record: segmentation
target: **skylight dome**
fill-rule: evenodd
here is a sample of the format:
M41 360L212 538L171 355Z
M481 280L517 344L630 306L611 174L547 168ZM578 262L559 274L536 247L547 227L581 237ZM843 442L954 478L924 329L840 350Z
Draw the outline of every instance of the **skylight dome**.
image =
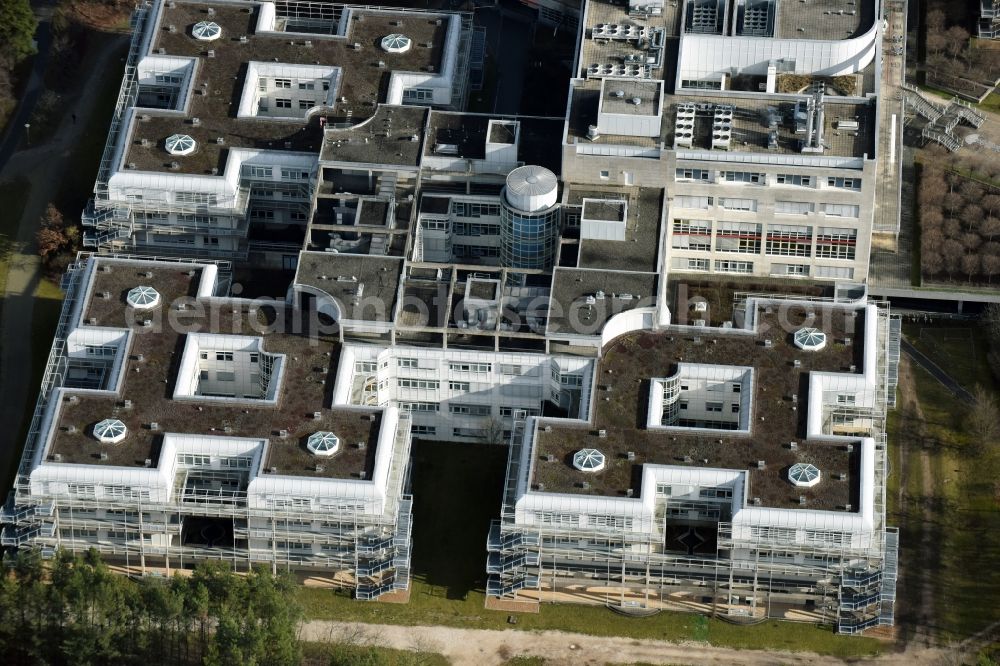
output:
M795 487L812 487L819 483L821 479L821 472L816 466L806 463L795 463L789 468L788 475L789 480Z
M115 444L121 442L125 437L127 433L127 428L123 422L117 419L106 419L99 422L94 426L93 433L95 438L102 443L111 444Z
M825 347L827 340L826 334L818 329L814 328L803 328L795 332L793 337L795 345L799 348L806 351L817 351L821 350Z
M412 45L412 40L408 37L402 34L395 33L388 35L381 40L381 46L386 52L393 53L403 53L408 51Z
M192 36L201 41L213 41L217 39L221 36L222 29L217 23L208 21L202 21L195 24L192 29Z
M133 288L127 293L126 298L127 303L134 308L140 310L151 309L160 304L160 294L153 288L149 286L138 286Z
M573 465L577 470L585 472L596 472L604 469L606 461L605 455L597 449L589 448L578 450L573 456Z
M168 137L165 141L165 147L168 153L172 155L184 156L192 154L197 146L196 142L191 136L183 134L175 134Z
M333 455L339 451L340 447L340 440L334 433L327 431L317 431L309 436L307 440L307 449L316 456L328 457Z

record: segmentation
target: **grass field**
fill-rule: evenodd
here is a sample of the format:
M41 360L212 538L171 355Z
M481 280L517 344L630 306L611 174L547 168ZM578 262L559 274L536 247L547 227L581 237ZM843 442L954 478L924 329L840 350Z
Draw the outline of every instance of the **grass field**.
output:
M7 270L7 263L16 243L19 223L30 193L30 182L23 178L13 181L0 183L0 203L3 209L3 213L0 217L0 296L6 291Z
M891 425L900 437L909 437L910 458L903 505L896 508L894 518L900 518L902 550L909 553L909 563L921 567L920 575L931 576L934 593L934 625L930 630L943 642L965 639L1000 619L1000 572L995 565L1000 559L1000 453L995 445L976 458L968 453L969 440L962 427L968 409L938 382L920 368L914 368L917 398L923 418L916 424L905 422L917 418L909 413ZM970 390L977 382L995 391L997 387L985 362L987 347L981 328L967 323L963 325L924 327L922 337L918 328L904 326L910 340ZM901 583L900 611L904 619L912 609L906 608L915 584L904 579ZM913 460L921 448L928 453L930 479L924 479L920 465ZM931 530L931 552L915 552L923 528ZM930 520L924 524L923 509L929 512Z
M347 643L334 644L320 643L303 643L303 666L448 666L449 662L444 656L434 653L399 650L375 646L364 646Z
M989 344L984 329L969 322L956 321L930 324L908 322L904 323L904 334L913 345L946 371L967 390L972 391L977 384L992 390L1000 389L985 360Z
M847 657L876 654L888 647L875 639L839 636L814 625L772 621L750 627L737 626L699 615L664 612L650 618L628 618L601 607L565 604L544 604L538 614L520 614L516 625L507 624L508 613L485 610L485 547L490 517L498 515L506 458L506 447L420 442L415 445L413 457L414 530L413 579L409 604L359 603L342 594L315 588L300 588L300 599L310 619L331 619L409 625L439 625L479 629L560 630L598 635L704 642L719 646L747 649L807 650Z

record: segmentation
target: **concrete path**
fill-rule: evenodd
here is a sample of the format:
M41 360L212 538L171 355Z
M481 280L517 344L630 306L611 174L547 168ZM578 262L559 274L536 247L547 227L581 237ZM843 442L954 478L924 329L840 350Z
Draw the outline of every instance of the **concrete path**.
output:
M80 130L96 110L100 87L95 82L109 72L119 72L114 61L123 56L129 37L123 36L108 42L95 60L90 76L79 81L77 87L66 96L76 98L75 105L64 114L63 121L49 140L41 146L14 153L0 171L0 182L26 177L32 185L18 229L8 264L7 282L0 326L0 422L9 425L0 432L0 475L15 464L23 443L20 439L20 426L27 406L36 396L28 394L31 384L32 345L36 343L47 347L51 343L48 339L32 341L32 318L35 292L41 278L40 263L36 250L35 237L39 220L48 204L55 198ZM62 211L68 219L74 219L79 211ZM79 126L72 122L71 115L76 112ZM81 211L86 202L80 201Z

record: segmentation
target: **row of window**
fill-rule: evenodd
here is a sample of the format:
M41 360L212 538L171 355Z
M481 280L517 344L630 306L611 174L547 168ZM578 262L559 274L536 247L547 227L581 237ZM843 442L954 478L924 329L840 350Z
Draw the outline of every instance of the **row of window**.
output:
M847 266L816 266L812 268L813 276L823 279L854 279L854 268ZM771 264L771 275L801 277L810 275L810 266L803 264ZM674 260L672 267L679 270L702 271L711 271L711 263L709 259L679 257ZM747 274L752 273L753 262L736 262L723 260L716 262L715 271ZM823 257L839 259L854 259L854 253L845 251L843 256Z
M493 371L493 364L480 362L463 362L449 361L448 366L449 370L455 372L469 372L479 374L485 374ZM437 367L435 360L427 360L425 364L421 366L420 359L412 357L397 357L396 362L397 367L408 369L433 369ZM501 375L512 376L524 375L531 368L526 369L521 364L497 364L497 370ZM376 372L378 365L376 361L355 361L355 372L362 373L369 373ZM454 390L469 390L469 382L453 381L449 383ZM573 383L578 386L583 379L578 375L566 375L564 383ZM388 363L383 363L382 367L387 367Z
M293 79L289 78L274 78L274 87L282 89L291 89L293 86ZM315 81L297 81L297 88L300 90L316 90ZM268 79L265 77L259 77L258 82L258 87L261 92L266 92L268 88ZM330 83L326 78L321 83L322 90L328 91Z
M560 526L579 526L582 516L577 514L539 511L535 511L534 515L535 521L540 524ZM586 516L589 526L605 527L628 530L632 528L633 521L631 517L603 514L594 514Z
M275 108L282 109L291 109L293 105L293 100L289 98L274 98L274 104ZM316 104L315 100L304 100L297 101L299 110L307 110L313 108ZM260 111L269 111L269 101L263 98L259 100L258 107Z
M682 209L709 210L715 205L714 197L704 196L679 195L673 198L673 208ZM807 215L814 212L816 204L809 202L775 201L775 214L798 215ZM717 204L724 210L739 212L756 212L758 208L758 200L727 197L720 197ZM820 205L820 210L826 215L832 217L858 218L860 214L860 206L855 204L842 204L826 203Z
M500 216L500 208L499 204L482 202L471 202L453 201L451 211L453 215L460 217Z
M454 234L461 236L496 236L500 234L500 228L499 224L476 223L470 223L456 222L454 225Z
M754 184L767 184L767 174L762 172L734 171L724 171L719 171L719 182ZM710 182L712 171L708 169L690 168L677 168L675 172L675 181ZM774 182L778 185L791 185L805 187L815 187L817 183L817 178L809 175L787 174L776 174ZM831 177L826 178L827 187L840 189L861 190L861 177Z

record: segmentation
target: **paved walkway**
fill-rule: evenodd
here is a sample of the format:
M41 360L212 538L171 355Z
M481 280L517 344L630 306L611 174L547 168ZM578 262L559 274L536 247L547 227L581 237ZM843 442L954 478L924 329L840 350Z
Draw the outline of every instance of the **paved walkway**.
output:
M79 127L72 122L71 113L76 112L80 126L86 126L87 119L97 110L98 78L119 70L112 62L121 56L128 43L128 37L122 36L108 42L95 60L88 79L81 79L67 97L76 97L75 106L66 113L60 126L45 144L13 154L0 171L0 182L26 177L31 183L31 188L18 229L8 264L7 282L0 331L0 423L15 425L0 430L0 474L14 464L23 443L19 440L21 422L27 406L36 397L27 393L32 383L32 317L34 306L34 294L41 279L40 263L35 246L37 223L47 206L55 197L75 144L79 138ZM77 211L62 211L71 220L77 215ZM48 339L37 342L48 347ZM80 201L81 210L86 202Z

